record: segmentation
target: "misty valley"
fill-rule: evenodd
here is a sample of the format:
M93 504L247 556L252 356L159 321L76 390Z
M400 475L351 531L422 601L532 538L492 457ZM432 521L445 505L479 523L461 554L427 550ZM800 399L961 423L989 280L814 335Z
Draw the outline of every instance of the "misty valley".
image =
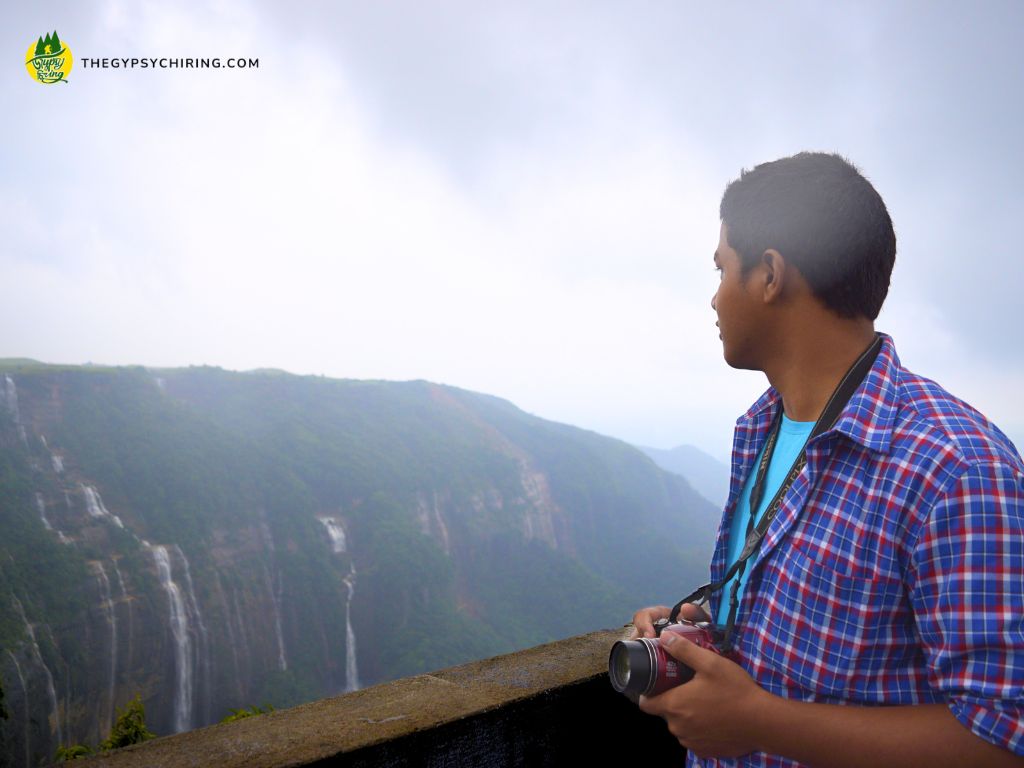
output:
M150 731L164 736L221 721L232 709L263 706L283 707L626 622L638 605L673 600L704 580L719 511L684 480L621 441L535 417L498 398L431 383L339 380L269 371L238 373L205 367L162 369L54 366L23 360L0 361L0 678L7 718L0 721L0 764L31 766L53 759L58 746L99 743L108 736L120 710L138 696Z

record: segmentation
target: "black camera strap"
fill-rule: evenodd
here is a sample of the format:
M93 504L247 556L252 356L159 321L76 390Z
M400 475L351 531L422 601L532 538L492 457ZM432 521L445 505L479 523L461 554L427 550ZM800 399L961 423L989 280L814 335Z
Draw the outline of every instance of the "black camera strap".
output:
M705 604L711 596L735 579L729 591L729 612L721 643L721 651L731 651L739 602L739 586L748 560L758 551L771 523L777 515L786 494L806 464L806 444L833 426L852 396L869 372L881 347L882 337L876 335L876 339L854 363L837 386L811 431L786 477L761 518L755 525L755 517L765 491L764 486L781 425L782 409L780 404L754 478L749 501L749 510L744 547L736 561L731 564L722 579L702 586L678 602L671 611L670 621L676 622L682 606L686 603Z

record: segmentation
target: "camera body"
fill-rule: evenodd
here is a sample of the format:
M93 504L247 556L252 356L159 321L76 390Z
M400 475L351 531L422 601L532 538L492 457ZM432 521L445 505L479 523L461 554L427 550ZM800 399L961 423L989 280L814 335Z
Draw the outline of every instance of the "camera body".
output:
M706 622L694 622L683 620L675 622L662 619L653 624L657 637L618 641L612 646L609 657L609 675L613 689L636 701L641 695L656 696L671 688L689 681L694 675L693 670L669 654L661 647L660 638L666 632L677 634L701 647L722 655L718 645L722 639L722 632L713 624Z

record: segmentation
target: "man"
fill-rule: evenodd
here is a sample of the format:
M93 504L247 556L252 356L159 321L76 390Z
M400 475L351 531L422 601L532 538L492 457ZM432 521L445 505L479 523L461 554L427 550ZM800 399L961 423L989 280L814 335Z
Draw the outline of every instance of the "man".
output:
M672 734L689 750L689 765L813 766L1024 766L1024 466L1013 444L981 414L933 383L902 369L891 338L875 333L873 325L887 292L895 254L895 235L883 199L853 166L836 155L803 153L748 170L726 188L721 205L721 237L714 258L722 280L713 301L727 364L765 372L771 387L736 424L730 493L712 563L712 581L721 580L780 488L780 502L757 549L739 570L736 607L730 605L731 582L711 596L706 608L684 604L681 616L726 624L733 613L735 654L728 659L667 633L661 641L667 652L696 670L694 679L657 697L641 698L641 709L665 719ZM839 384L862 356L867 373L831 423L811 431ZM634 614L636 633L653 638L652 621L669 616L668 606L653 606Z

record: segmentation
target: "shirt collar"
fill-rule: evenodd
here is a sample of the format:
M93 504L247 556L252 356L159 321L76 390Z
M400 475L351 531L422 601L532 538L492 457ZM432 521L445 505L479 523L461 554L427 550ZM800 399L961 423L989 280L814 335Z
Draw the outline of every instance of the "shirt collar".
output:
M899 385L901 366L891 337L880 333L882 345L872 367L843 410L831 431L842 433L869 450L886 453L891 443L897 408L897 390ZM773 388L769 388L737 422L738 426L759 431L768 427L781 404L781 395Z

